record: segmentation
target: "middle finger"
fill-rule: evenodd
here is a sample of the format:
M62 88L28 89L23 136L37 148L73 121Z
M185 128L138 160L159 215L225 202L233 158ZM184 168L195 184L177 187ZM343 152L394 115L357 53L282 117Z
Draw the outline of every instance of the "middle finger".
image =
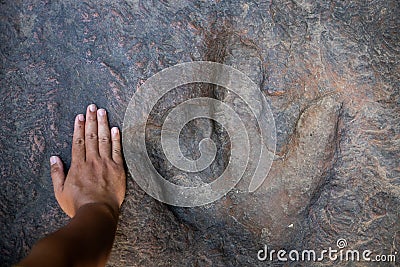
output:
M85 135L86 158L87 159L98 157L99 157L98 144L98 135L97 114L97 107L93 104L92 104L88 106L86 114Z

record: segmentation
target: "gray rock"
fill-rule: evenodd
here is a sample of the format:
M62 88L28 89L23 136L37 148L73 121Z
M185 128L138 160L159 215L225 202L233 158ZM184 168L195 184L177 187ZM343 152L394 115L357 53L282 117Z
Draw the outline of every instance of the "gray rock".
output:
M50 155L59 154L69 168L71 156L70 150L74 116L84 111L87 104L94 103L109 110L111 124L121 128L125 110L132 96L144 81L162 69L182 62L208 60L230 65L247 74L258 86L269 102L275 119L277 135L277 150L270 173L261 187L253 193L246 192L247 184L243 182L218 201L197 208L184 208L167 206L151 198L128 176L128 190L109 266L261 266L282 264L258 261L256 253L266 245L275 249L314 249L318 251L336 246L337 239L346 238L348 249L371 250L374 254L398 254L400 243L400 180L399 157L400 152L399 35L400 11L399 2L393 0L368 2L362 1L210 1L54 1L39 0L35 1L0 1L0 78L0 261L2 266L9 266L23 257L37 240L65 224L67 220L53 196L48 160ZM184 184L209 183L223 172L229 162L230 140L222 125L205 119L193 120L182 130L180 142L182 152L189 158L195 159L200 156L198 146L201 139L208 137L215 142L217 149L216 159L208 168L197 174L184 173L170 164L162 153L160 135L162 123L170 110L187 99L203 96L222 100L233 106L246 117L246 108L243 102L225 89L205 84L192 84L175 89L163 97L154 108L148 121L146 143L149 156L158 171L173 182ZM324 261L307 265L328 265L365 266L365 263ZM248 117L248 124L255 123L254 118ZM381 263L381 266L394 266L394 263Z

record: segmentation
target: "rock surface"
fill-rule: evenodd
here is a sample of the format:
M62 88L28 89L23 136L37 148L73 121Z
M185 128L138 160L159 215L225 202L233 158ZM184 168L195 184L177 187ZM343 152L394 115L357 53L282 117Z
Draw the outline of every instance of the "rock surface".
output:
M277 151L270 173L261 188L249 195L241 183L221 199L211 204L195 208L170 207L151 198L128 177L128 190L109 266L266 266L269 262L258 262L257 253L265 244L275 249L314 249L318 251L336 246L336 240L345 238L349 249L370 250L375 254L397 254L400 246L400 66L400 3L396 1L287 1L101 1L36 1L0 1L0 128L0 266L8 266L22 258L37 240L65 224L67 219L58 206L53 195L48 160L51 154L59 154L68 168L74 116L92 102L108 110L111 124L121 127L125 110L132 96L144 81L162 69L182 62L208 60L230 65L246 73L260 88L271 106L277 129ZM162 98L152 112L147 130L147 149L158 171L173 180L190 181L194 178L171 167L160 149L160 131L163 120L170 110L183 101L194 97L207 96L237 105L237 97L223 89L201 84L195 84L173 90ZM229 159L229 139L221 126L207 120L199 119L191 122L182 130L181 148L186 157L199 157L198 142L207 136L215 141L218 149L216 161L200 176L203 182L209 182L223 171ZM308 265L334 265L329 260ZM352 265L348 262L335 263L339 265ZM395 266L392 262L380 266ZM361 267L367 263L354 263Z

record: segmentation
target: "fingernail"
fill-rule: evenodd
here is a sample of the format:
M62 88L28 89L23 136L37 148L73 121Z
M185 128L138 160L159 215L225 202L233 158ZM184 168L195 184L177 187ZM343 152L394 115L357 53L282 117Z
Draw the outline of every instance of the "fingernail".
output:
M95 112L96 110L96 105L95 104L91 104L89 107L89 109L91 112Z
M104 116L106 113L107 112L103 109L99 109L98 112L99 116Z
M57 163L57 157L55 156L51 156L50 159L50 164L53 165Z
M85 120L83 114L79 114L78 116L78 120L82 122Z
M112 135L117 135L119 131L117 127L113 127L111 130Z

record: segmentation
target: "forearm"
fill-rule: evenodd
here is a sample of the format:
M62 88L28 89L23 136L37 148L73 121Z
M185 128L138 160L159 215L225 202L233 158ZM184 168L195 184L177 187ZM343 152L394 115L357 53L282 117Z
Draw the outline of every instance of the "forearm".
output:
M31 252L19 265L28 267L33 266L104 266L112 247L118 220L118 214L115 208L102 204L86 204L79 209L74 217L67 225L56 232L41 240L34 246Z

